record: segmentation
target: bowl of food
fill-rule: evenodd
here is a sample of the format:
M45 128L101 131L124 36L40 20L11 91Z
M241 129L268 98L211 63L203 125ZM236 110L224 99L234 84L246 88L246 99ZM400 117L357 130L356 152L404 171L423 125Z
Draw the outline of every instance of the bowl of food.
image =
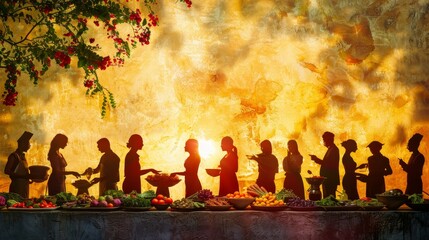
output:
M153 206L158 210L167 210L170 206L170 204L154 204Z
M424 199L422 194L413 194L408 197L408 201L406 203L407 206L414 210L419 211L429 211L429 199Z
M408 196L403 194L401 190L397 189L392 189L380 194L376 194L377 200L381 202L385 205L387 209L391 210L395 210L397 209L405 203L407 202L408 198Z
M249 205L255 201L255 198L227 198L226 200L237 210L241 210L246 209Z
M146 181L153 186L158 187L170 187L175 185L181 181L181 179L176 175L171 175L166 173L162 173L160 174L148 175L150 176L146 177Z
M30 176L31 180L34 182L42 182L47 180L49 175L48 172L50 168L46 166L40 165L32 165L34 166L29 166Z
M206 169L207 174L213 177L216 177L220 175L221 169L217 168L215 169Z

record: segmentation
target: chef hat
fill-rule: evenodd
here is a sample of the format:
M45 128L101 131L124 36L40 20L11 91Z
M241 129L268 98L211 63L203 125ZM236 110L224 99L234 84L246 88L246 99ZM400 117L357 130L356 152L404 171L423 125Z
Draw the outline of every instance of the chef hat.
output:
M33 135L33 133L26 131L25 131L17 141L19 143L29 143L30 140Z
M422 139L423 137L424 136L418 133L417 133L415 134L409 139L409 143L416 144L418 145Z
M367 147L371 148L370 149L372 148L381 149L384 144L383 144L378 141L372 141Z

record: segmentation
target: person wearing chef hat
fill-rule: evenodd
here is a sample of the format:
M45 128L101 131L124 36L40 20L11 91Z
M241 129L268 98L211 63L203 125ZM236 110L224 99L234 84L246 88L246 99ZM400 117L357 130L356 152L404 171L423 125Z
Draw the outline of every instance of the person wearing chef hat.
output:
M376 194L380 194L385 192L385 183L384 176L392 174L392 170L388 158L382 155L381 151L383 144L378 141L373 141L367 146L373 155L368 158L368 164L362 164L361 167L368 167L368 171L369 171L367 180L366 195L367 197L376 198Z
M425 161L425 157L420 153L418 149L421 141L424 136L416 132L408 141L407 148L412 154L407 164L401 159L399 159L399 162L404 171L407 173L407 185L405 193L410 195L415 194L422 194L423 190L423 186L421 177L422 175L423 166Z
M11 179L11 183L9 187L9 192L17 193L24 198L28 198L29 194L30 175L28 165L25 154L30 148L30 140L33 135L31 132L25 131L17 141L18 145L17 149L9 155L4 171Z

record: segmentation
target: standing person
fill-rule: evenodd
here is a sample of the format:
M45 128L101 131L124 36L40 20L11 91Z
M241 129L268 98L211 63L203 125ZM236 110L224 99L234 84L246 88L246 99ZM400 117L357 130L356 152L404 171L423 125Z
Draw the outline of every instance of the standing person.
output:
M195 139L188 139L185 144L184 151L190 153L184 164L185 170L184 172L174 172L170 175L181 175L185 176L185 184L186 190L185 197L188 197L197 192L203 189L200 181L198 177L198 171L201 159L198 148L198 141Z
M425 160L424 156L420 153L418 149L421 141L423 137L423 135L416 133L409 139L408 143L407 148L412 154L407 164L401 159L399 159L401 165L403 169L407 174L407 185L405 193L410 195L415 194L422 194L423 188L422 179L421 179L423 167Z
M285 172L285 178L283 186L285 190L286 189L292 190L295 195L302 199L305 199L304 190L304 186L302 178L300 174L301 170L301 166L303 162L303 156L300 154L297 142L294 140L288 140L288 152L287 156L283 160L283 168Z
M381 154L380 150L381 151L383 144L377 141L373 141L367 146L370 150L373 155L368 158L368 163L360 165L363 167L367 166L369 171L367 180L366 197L376 198L376 194L379 194L385 192L385 181L384 176L392 174L392 170L390 166L389 159Z
M125 162L124 171L125 178L122 186L124 193L129 193L135 190L137 193L141 193L141 181L140 176L151 172L155 174L159 173L159 171L152 169L139 169L141 168L139 160L139 156L137 153L138 150L141 150L144 145L143 140L141 136L137 134L133 134L129 139L127 146L130 149L125 158Z
M233 144L233 138L227 136L222 139L221 143L221 147L222 151L227 151L226 155L221 159L219 167L221 168L220 179L219 196L225 196L229 193L234 193L235 191L239 191L238 179L237 178L236 173L238 170L238 155L237 148Z
M340 144L345 148L346 152L344 154L342 158L342 162L345 170L345 174L342 181L343 189L344 187L345 192L350 200L354 200L359 199L359 197L357 187L357 182L355 170L356 170L357 165L353 158L352 159L351 153L357 151L357 146L356 141L352 139L349 139L345 141Z
M263 187L268 191L274 193L276 192L275 179L275 174L278 173L278 160L272 153L272 145L269 140L265 140L260 143L260 146L262 153L256 155L252 155L248 156L249 159L254 160L258 163L258 177L256 181L256 184Z
M310 155L312 160L321 165L320 172L320 176L326 177L322 185L323 193L323 198L330 196L328 195L336 196L336 191L337 187L340 183L339 176L339 160L340 156L338 147L334 143L334 139L335 135L330 132L325 132L322 137L324 144L328 149L323 158L323 160L314 155Z
M98 166L94 169L90 168L86 169L85 173L91 174L95 173L100 173L100 178L96 178L92 180L92 184L93 183L99 182L99 196L103 195L108 190L118 190L117 183L119 180L119 169L120 159L117 154L112 151L109 140L106 138L102 138L97 141L97 145L100 152L104 153L101 157Z
M28 198L29 194L30 175L27 161L25 156L25 152L29 151L30 145L30 140L33 135L32 133L25 131L17 141L18 145L17 149L12 153L9 156L4 170L5 174L9 175L10 179L11 179L11 183L9 187L9 192L16 193L20 195L24 198Z
M60 152L60 149L64 149L67 145L68 141L68 137L62 134L58 134L51 140L50 148L48 154L48 159L51 164L52 172L49 178L48 183L48 193L52 196L57 194L61 192L65 192L66 188L65 183L66 175L73 175L77 178L80 177L80 174L74 171L66 171L65 168L68 165L64 157Z

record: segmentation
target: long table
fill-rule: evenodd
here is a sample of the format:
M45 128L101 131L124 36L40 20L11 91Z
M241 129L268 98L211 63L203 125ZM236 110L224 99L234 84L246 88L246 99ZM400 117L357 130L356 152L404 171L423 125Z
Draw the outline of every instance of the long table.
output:
M154 210L139 212L118 210L112 211L72 211L68 210L38 211L18 211L4 210L0 211L0 239L58 239L65 240L136 239L187 239L256 239L260 240L269 239L296 239L300 240L309 239L344 239L351 240L360 239L364 240L377 239L411 239L429 239L429 212L412 211L406 208L393 211L389 210L373 211L264 211L246 210L178 212L169 210L163 211Z

